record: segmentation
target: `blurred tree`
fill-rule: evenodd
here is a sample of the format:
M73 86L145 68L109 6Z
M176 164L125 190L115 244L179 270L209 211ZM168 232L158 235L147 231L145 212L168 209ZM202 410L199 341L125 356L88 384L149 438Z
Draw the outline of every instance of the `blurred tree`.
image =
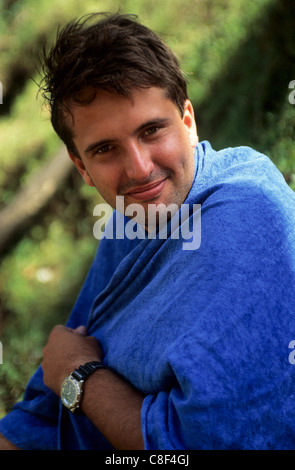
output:
M295 116L294 109L288 101L289 90L288 86L290 81L295 78L295 41L294 26L295 4L292 0L280 0L272 3L250 26L247 31L247 36L238 49L227 58L227 62L222 71L210 85L210 91L203 100L198 103L198 119L202 134L202 138L208 139L218 148L237 145L250 145L261 151L268 153L279 166L287 173L295 172L295 158L293 138L295 123ZM283 151L277 148L278 140L283 141L287 144Z

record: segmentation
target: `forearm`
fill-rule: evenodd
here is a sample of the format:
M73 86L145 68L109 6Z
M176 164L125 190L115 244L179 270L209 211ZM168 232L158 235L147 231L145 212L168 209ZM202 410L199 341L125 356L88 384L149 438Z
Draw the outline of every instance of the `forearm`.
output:
M141 432L141 408L144 396L129 383L110 369L99 369L86 379L81 404L82 411L116 449L136 450L144 448L143 440ZM75 369L90 361L100 361L102 356L99 344L95 338L85 335L86 330L83 326L73 330L59 325L52 330L48 342L43 351L44 357L42 365L44 383L59 396L63 380Z
M20 450L8 440L1 434L0 435L0 450Z
M105 369L100 369L93 374L86 380L81 407L83 412L102 433L115 449L124 450L135 450L144 449L144 444L141 429L141 408L144 395L142 394L123 379L113 372Z

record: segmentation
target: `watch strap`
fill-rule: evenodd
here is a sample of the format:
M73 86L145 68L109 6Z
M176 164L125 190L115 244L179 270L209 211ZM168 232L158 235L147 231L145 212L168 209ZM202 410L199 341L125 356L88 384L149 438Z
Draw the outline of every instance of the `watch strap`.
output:
M97 361L92 361L80 366L79 368L74 370L71 375L77 380L80 381L85 381L92 373L98 369L107 368L107 366L101 362Z

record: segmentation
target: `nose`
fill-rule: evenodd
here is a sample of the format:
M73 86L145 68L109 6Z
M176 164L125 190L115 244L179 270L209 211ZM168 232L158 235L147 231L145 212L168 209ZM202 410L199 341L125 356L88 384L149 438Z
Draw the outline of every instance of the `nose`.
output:
M143 145L137 142L130 142L126 151L125 162L125 171L128 178L137 181L144 181L148 179L153 170L154 166L151 156L150 150Z

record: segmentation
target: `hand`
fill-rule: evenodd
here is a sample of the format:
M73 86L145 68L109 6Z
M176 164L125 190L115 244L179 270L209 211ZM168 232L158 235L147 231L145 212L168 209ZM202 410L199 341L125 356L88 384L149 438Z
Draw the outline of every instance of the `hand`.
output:
M86 327L80 326L75 330L58 324L51 332L47 344L43 350L43 360L42 365L44 376L44 383L58 395L60 394L61 385L63 381L74 369L87 362L94 361L101 361L102 357L102 352L99 344L95 337L87 336Z
M103 369L91 375L85 384L81 406L83 412L115 448L125 450L145 449L141 430L141 411L144 395L111 369ZM80 327L74 330L63 326L56 326L52 331L49 337L48 342L43 351L44 357L42 365L44 373L44 383L58 395L63 381L73 370L83 364L94 360L102 361L102 353L99 343L94 337L87 336L86 327Z

